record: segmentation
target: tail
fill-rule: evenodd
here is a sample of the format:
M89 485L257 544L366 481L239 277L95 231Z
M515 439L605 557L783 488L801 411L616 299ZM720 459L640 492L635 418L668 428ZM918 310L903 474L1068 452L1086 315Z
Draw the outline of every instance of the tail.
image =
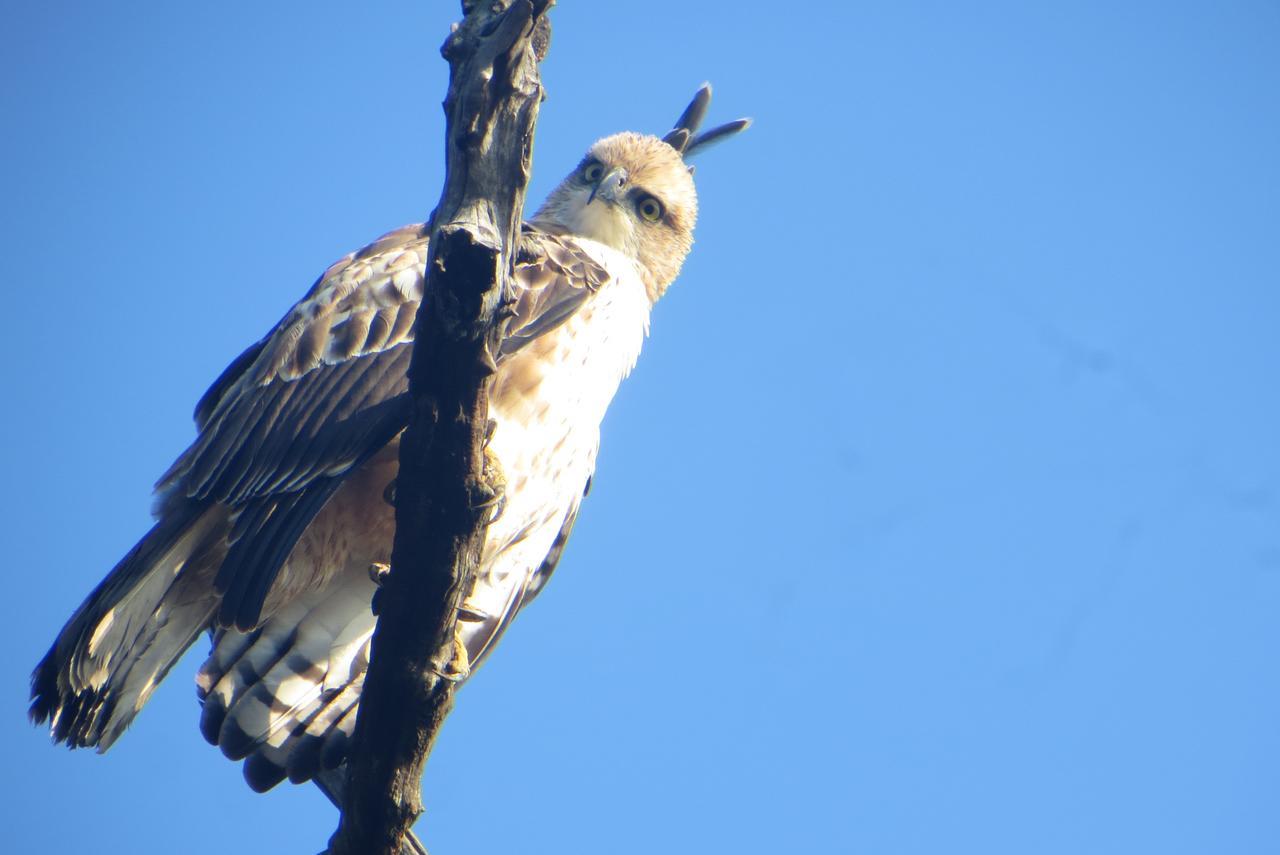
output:
M287 778L297 784L311 779L340 810L348 772L346 762L368 660L369 645L376 621L369 604L376 587L365 570L345 573L327 587L301 594L251 633L222 628L214 635L214 648L197 677L198 694L203 705L200 726L204 737L232 760L244 760L244 776L251 789L263 793ZM399 855L428 855L425 846L409 831Z
M36 725L48 720L53 738L72 747L95 747L104 752L129 725L164 676L210 622L218 601L209 584L199 577L211 562L210 550L219 548L223 538L209 536L223 526L222 514L205 506L191 504L168 509L165 515L118 564L78 608L32 675L30 717Z
M202 735L232 760L244 760L244 776L251 789L263 793L287 778L295 784L317 779L347 762L377 619L370 606L378 589L366 568L349 565L324 586L300 593L254 630L220 629L213 636L213 650L196 677L197 693L203 706L200 723ZM472 671L478 668L520 606L534 595L523 574L511 572L503 583L478 584L465 602L459 629ZM549 558L553 563L564 543L558 538ZM572 520L568 520L560 534L566 534Z

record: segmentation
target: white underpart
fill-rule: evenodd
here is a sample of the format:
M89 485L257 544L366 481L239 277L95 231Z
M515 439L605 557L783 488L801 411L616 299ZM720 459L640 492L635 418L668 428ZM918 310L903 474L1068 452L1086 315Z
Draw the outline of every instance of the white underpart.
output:
M494 397L490 414L497 424L490 446L504 468L507 480L506 508L487 534L487 548L501 552L499 559L481 568L481 577L467 604L489 614L502 614L508 601L518 597L551 548L569 509L576 506L595 465L601 421L622 380L634 367L648 329L650 305L635 263L616 250L593 240L579 239L580 243L613 274L611 280L586 308L548 336L555 344L549 358L540 357L543 379L533 394Z
M564 224L576 235L593 240L627 255L634 256L636 250L635 241L634 219L624 204L609 203L599 197L588 203L591 193L589 189L584 188L577 191L562 217Z
M622 379L633 369L648 330L650 304L639 269L628 256L598 241L578 238L579 244L610 272L610 279L580 312L503 363L495 379L489 416L497 423L489 447L501 463L507 483L504 511L487 532L484 559L465 607L480 614L501 617L529 600L531 584L594 469L602 419ZM263 625L259 639L251 644L243 633L224 633L197 680L202 690L229 710L222 733L238 730L259 742L258 752L282 769L287 764L299 723L308 722L307 732L319 736L337 729L350 733L354 723L354 695L362 680L375 621L368 604L374 589L367 573L371 556L352 555L330 585L297 598ZM493 622L461 622L463 640L474 657L485 655L492 642ZM248 685L234 664L243 659L256 679Z

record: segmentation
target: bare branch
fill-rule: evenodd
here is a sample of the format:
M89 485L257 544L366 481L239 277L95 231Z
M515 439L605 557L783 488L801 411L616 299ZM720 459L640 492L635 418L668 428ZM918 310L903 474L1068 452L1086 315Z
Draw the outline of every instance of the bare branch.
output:
M542 94L538 65L550 39L546 14L552 0L463 1L464 19L441 48L452 69L447 99L446 181L433 221L424 298L419 312L409 378L413 412L401 440L392 569L379 596L380 611L353 740L341 823L330 844L332 855L398 855L409 827L422 811L420 783L427 756L452 703L457 674L466 665L455 641L457 608L474 580L498 473L486 466L487 388L501 331L496 315L512 271L530 167L533 133Z

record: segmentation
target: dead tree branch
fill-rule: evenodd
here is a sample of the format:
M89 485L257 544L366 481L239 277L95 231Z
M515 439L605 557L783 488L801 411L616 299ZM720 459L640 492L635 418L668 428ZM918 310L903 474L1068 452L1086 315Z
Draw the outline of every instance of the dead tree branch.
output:
M418 315L410 376L411 418L401 440L392 569L379 596L380 611L354 735L341 822L329 848L333 855L399 855L407 831L422 810L420 783L428 753L453 700L457 669L455 634L457 608L474 580L498 475L486 467L484 448L488 408L487 389L501 332L499 310L513 267L531 161L533 133L542 93L538 65L550 40L546 13L552 0L463 1L464 18L441 48L452 72L446 101L446 181L434 215L424 297Z

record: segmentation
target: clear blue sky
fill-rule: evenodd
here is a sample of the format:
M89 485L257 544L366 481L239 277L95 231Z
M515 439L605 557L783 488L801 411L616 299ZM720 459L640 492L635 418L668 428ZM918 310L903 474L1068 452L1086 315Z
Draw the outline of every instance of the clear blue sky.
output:
M1280 14L1275 2L889 3L884 4L564 3L556 9L531 199L541 199L594 139L622 128L663 132L704 78L716 84L713 118L756 117L753 130L701 159L698 243L681 279L655 311L651 342L606 420L598 480L557 578L464 692L428 768L423 836L438 855L457 853L1263 853L1280 851ZM322 848L337 818L317 790L286 785L259 797L199 734L191 675L203 649L180 665L129 734L105 757L55 748L24 720L27 675L71 610L146 528L149 485L191 438L190 409L209 381L282 313L332 260L393 227L423 218L439 196L445 66L437 55L455 4L17 4L8 9L0 72L5 316L2 522L8 561L2 680L6 851L311 853Z

